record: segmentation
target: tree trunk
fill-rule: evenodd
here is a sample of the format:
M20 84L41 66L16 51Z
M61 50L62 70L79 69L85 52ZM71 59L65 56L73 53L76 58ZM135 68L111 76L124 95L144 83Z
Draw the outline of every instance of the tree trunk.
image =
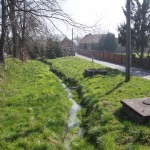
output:
M23 6L24 4L23 8L24 12L23 13L23 20L22 33L21 47L21 60L24 61L26 60L25 51L25 39L26 25L26 10L25 12L26 8L26 0L24 0L24 2Z
M1 32L0 47L0 63L5 63L4 54L4 50L5 38L6 34L5 36L6 30L6 5L5 0L1 0L2 14L2 19Z
M143 68L144 65L144 48L145 47L141 46L141 52L140 59L140 63Z
M13 38L12 36L13 46L13 57L18 58L19 57L17 53L18 53L17 50L17 28L16 30L17 26L16 28L17 24L16 22L15 7L15 2L14 1L10 1L9 6L10 9L9 16L11 24L12 32Z

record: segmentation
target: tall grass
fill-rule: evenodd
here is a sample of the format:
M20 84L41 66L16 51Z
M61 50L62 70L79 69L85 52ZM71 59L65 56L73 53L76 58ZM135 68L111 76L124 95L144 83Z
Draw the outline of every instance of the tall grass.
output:
M16 60L16 62L9 60L2 73L1 74L2 78L0 84L0 149L21 150L21 149L36 150L56 149L57 150L63 148L63 142L66 130L66 122L68 117L68 113L71 105L68 99L68 94L63 88L61 84L55 76L49 71L49 67L37 61L30 61L27 63L22 63Z

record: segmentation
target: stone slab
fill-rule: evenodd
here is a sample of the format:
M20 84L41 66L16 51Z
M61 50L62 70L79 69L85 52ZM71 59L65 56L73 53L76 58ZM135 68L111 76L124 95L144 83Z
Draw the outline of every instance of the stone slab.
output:
M149 101L150 98L140 98L138 99L130 99L122 100L121 102L123 105L123 111L133 120L140 123L145 122L150 120L150 105L144 103L145 101Z

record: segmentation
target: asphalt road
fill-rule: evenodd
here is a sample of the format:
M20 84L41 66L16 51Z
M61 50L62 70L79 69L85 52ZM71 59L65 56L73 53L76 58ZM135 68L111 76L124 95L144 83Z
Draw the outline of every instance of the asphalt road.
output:
M150 71L144 70L139 68L133 67L131 67L130 73L133 75L140 77L145 79L150 80ZM121 70L119 71L125 72L125 67L124 66L112 63L98 60L94 59L94 61L95 63L103 65L111 68ZM78 54L76 52L75 56L78 57L91 61L91 58L86 57Z

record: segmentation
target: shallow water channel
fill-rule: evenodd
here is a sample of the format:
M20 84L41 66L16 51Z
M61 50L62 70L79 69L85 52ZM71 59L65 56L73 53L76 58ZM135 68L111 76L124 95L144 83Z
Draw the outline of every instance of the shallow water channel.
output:
M70 100L72 103L72 104L69 114L69 118L67 123L67 127L66 134L64 141L64 148L65 150L69 150L73 149L71 147L71 143L73 140L75 138L82 135L83 131L83 129L79 126L80 124L80 118L79 120L77 113L78 115L78 112L83 108L78 104L77 104L75 100L73 98L72 90L65 85L65 84L60 81L62 84L64 88L68 93L68 96Z

